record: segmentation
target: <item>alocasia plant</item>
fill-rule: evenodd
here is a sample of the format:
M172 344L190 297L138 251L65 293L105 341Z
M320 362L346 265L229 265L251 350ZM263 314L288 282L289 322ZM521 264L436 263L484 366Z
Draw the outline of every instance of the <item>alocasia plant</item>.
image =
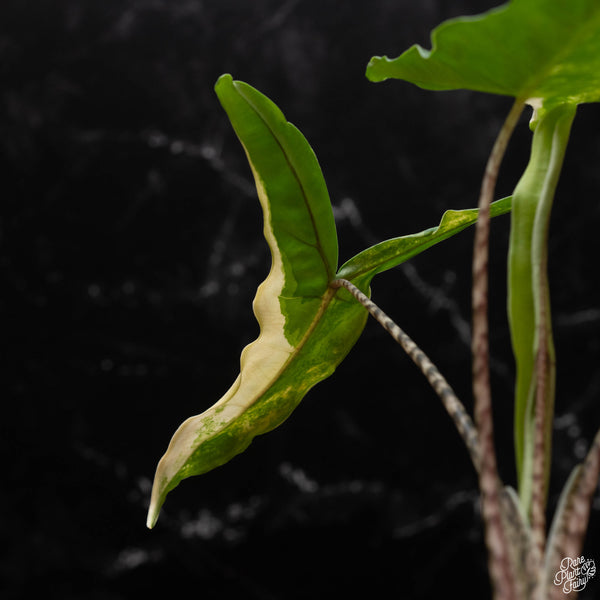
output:
M154 526L167 493L183 479L216 468L246 448L255 436L269 431L285 420L313 385L332 374L360 336L368 310L405 349L434 386L469 448L479 479L494 599L539 600L563 596L552 580L563 558L580 553L591 501L600 471L600 432L584 462L575 469L564 491L546 542L546 514L555 384L555 362L551 326L547 262L549 215L577 104L600 101L600 3L596 0L516 0L480 16L453 19L433 30L431 51L415 45L397 58L374 57L366 71L370 80L401 79L431 90L467 89L510 96L516 99L494 146L484 174L478 209L445 212L439 226L414 235L388 240L358 254L338 269L336 228L326 187L317 159L305 139L272 102L250 86L223 75L215 90L244 148L253 173L264 218L264 234L273 256L270 274L258 289L253 307L261 328L259 338L242 351L240 375L228 392L209 410L182 423L157 467L147 525ZM475 399L475 426L443 376L405 333L369 299L371 281L376 274L393 267L476 222L473 264L473 388ZM511 210L511 233L508 260L508 313L516 365L515 404L515 440L519 494L499 482L494 447L488 360L487 287L489 217ZM511 134L526 103L533 107L531 159L512 197L492 203L499 167Z

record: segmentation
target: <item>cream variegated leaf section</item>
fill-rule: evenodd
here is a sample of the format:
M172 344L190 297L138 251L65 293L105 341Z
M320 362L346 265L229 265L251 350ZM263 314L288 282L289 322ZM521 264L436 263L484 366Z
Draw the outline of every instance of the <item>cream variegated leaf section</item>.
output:
M158 517L166 487L182 469L194 451L217 430L221 429L241 416L244 411L263 394L284 368L294 350L284 335L285 316L281 312L279 297L285 285L285 276L281 254L271 226L270 207L264 185L248 157L254 177L259 198L264 214L264 234L271 250L272 262L268 277L259 285L253 304L253 310L260 327L259 337L242 351L240 362L240 374L226 394L210 408L198 415L190 417L182 423L173 436L167 450L157 467L147 522L149 528L153 527Z

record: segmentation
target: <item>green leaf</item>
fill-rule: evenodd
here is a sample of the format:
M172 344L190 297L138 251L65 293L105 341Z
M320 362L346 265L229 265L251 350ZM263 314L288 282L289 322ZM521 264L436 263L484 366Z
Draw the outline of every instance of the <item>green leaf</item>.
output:
M439 225L421 232L384 241L373 246L361 252L343 265L338 272L338 277L347 279L354 282L359 281L368 283L377 274L395 267L434 245L458 233L477 221L478 209L465 209L463 210L449 210L444 213ZM511 196L497 201L491 205L491 217L498 216L511 211Z
M329 284L337 269L337 239L332 209L319 164L307 141L270 100L246 84L233 81L230 75L224 75L216 82L216 92L245 150L253 173L264 218L264 234L272 254L272 264L268 277L258 288L253 306L260 328L259 338L242 351L240 375L226 394L208 410L185 421L174 434L168 449L157 467L148 517L148 527L154 526L167 494L184 478L206 472L226 462L246 448L254 437L275 428L285 420L312 386L330 375L352 347L363 329L368 314L360 305L338 297Z
M432 50L427 50L416 44L392 61L386 57L373 57L367 68L367 77L374 82L390 78L406 80L426 89L435 90L467 89L516 97L535 106L543 104L545 108L562 103L596 102L600 100L600 3L596 0L514 0L508 4L477 16L452 19L443 23L432 32Z
M247 448L254 437L274 429L288 417L312 386L330 375L356 342L366 322L368 312L344 290L335 289L329 285L338 275L350 279L366 293L373 276L402 262L475 222L477 211L447 211L439 227L415 235L384 242L348 261L337 276L337 238L331 205L319 164L307 141L270 100L253 88L224 74L216 83L216 92L244 148L253 173L264 218L264 234L272 255L272 265L268 277L258 288L253 307L260 326L260 337L242 351L240 375L222 399L201 414L187 419L176 431L166 452L157 466L147 524L153 527L168 493L185 478L204 473L226 462ZM495 204L495 215L510 210L510 198Z

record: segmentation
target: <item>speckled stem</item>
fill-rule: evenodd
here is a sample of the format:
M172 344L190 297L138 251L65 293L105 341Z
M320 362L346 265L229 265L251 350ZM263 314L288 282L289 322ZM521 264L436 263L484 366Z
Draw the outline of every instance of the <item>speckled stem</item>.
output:
M479 433L481 454L481 466L479 477L486 544L488 549L488 564L495 600L517 600L518 594L510 559L510 551L502 522L499 481L494 444L489 361L488 304L488 273L490 209L500 165L511 135L523 109L524 103L516 101L513 106L497 138L487 163L481 187L478 219L476 224L473 263L472 309L473 313L472 349L473 359L473 388L475 403L475 422Z
M469 415L449 384L429 358L405 332L382 310L353 284L346 279L337 279L330 283L332 287L344 287L357 299L404 350L423 373L432 387L440 398L446 410L452 419L462 438L467 447L476 470L479 471L480 463L479 443L476 429Z

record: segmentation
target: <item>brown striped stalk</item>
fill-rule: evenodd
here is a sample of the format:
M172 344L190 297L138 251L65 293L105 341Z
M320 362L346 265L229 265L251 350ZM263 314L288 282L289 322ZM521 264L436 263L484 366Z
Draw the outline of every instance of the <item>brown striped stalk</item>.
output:
M452 419L470 454L475 469L479 472L480 464L480 457L478 436L473 422L464 407L447 381L428 357L417 345L390 317L352 283L345 279L336 279L330 285L335 288L344 287L356 298L404 350L425 376L432 387L440 398L446 410Z
M472 295L473 327L472 338L474 411L475 421L479 435L481 452L481 466L479 477L486 544L488 549L488 565L494 593L494 600L518 600L518 591L515 574L511 565L509 543L506 538L503 523L499 481L494 443L489 361L488 304L488 274L490 209L500 165L511 135L523 109L523 103L516 101L513 106L496 140L486 166L480 193L478 219L476 223L473 262L473 282Z

